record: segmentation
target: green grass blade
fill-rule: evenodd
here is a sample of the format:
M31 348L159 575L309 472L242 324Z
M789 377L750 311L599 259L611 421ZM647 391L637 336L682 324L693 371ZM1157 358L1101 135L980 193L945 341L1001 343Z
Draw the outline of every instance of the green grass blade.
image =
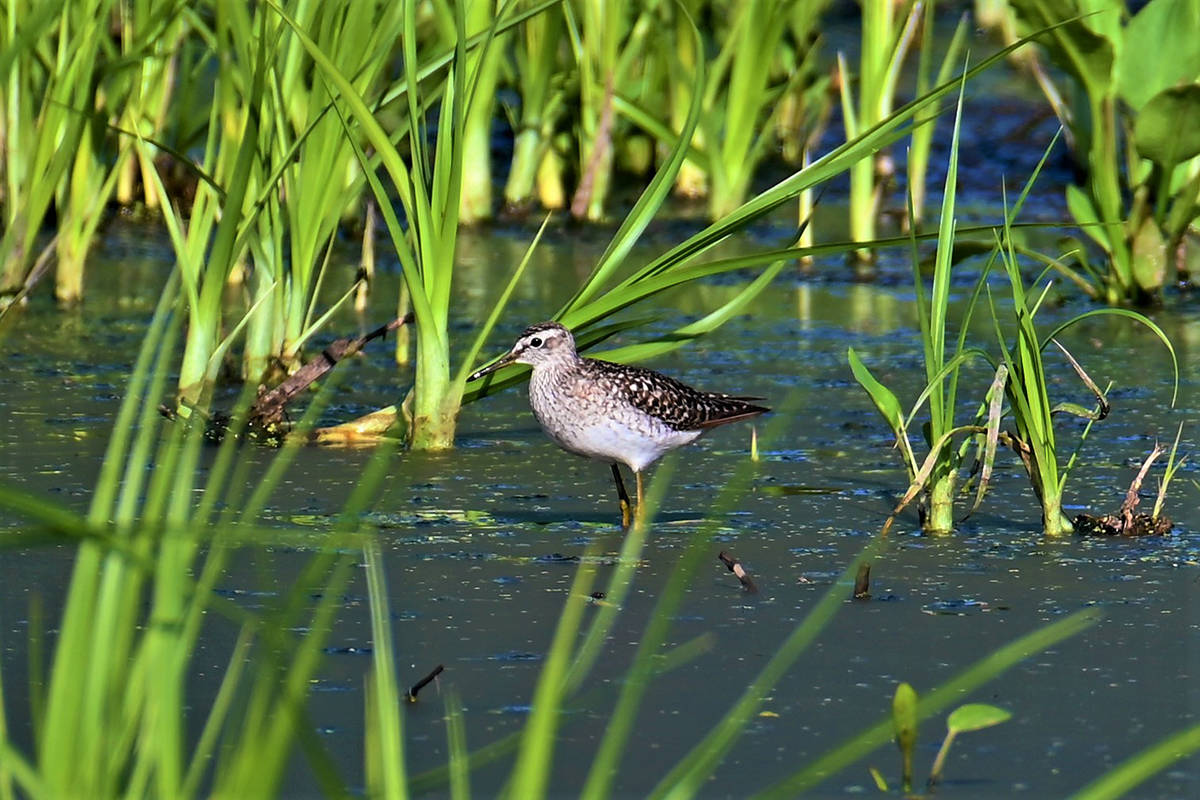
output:
M525 727L513 772L504 796L532 800L546 796L556 740L556 735L571 653L595 575L595 569L589 552L581 562L571 586L533 696L532 709Z
M1071 796L1071 800L1113 800L1127 795L1142 783L1181 759L1186 758L1200 750L1200 723L1166 738L1145 749L1118 765Z
M375 537L370 536L363 549L372 627L372 679L378 747L377 757L382 781L382 797L392 800L407 797L400 698L396 682L390 608L379 543Z
M644 631L632 664L625 676L618 699L588 775L582 795L585 800L597 800L608 796L650 681L656 674L656 663L687 589L707 552L707 547L715 530L717 520L743 496L757 470L756 463L747 458L721 490L709 515L715 522L703 526L690 536L685 549L671 572ZM768 423L763 439L768 442L777 440L796 398L790 396L784 404L779 414Z
M656 215L672 188L675 178L688 154L689 146L701 115L701 99L705 78L703 59L697 61L695 78L689 111L675 145L654 177L625 218L588 277L573 297L554 315L554 319L561 319L570 312L578 309L592 299L621 264L640 236ZM678 11L687 18L697 52L703 49L699 31L681 6Z
M650 794L650 798L688 798L696 795L706 779L714 772L756 711L767 694L828 624L845 602L847 586L852 585L860 564L870 561L885 540L878 536L846 569L770 658L759 674L729 711L704 739L664 776Z
M923 694L918 705L918 719L925 719L944 710L953 704L961 702L964 696L1025 659L1085 630L1101 619L1101 612L1095 608L1086 608L1023 636L977 661L945 683ZM866 731L814 760L792 775L754 796L759 800L768 800L798 797L892 740L892 716L887 715Z
M1044 350L1061 332L1079 322L1090 317L1109 315L1124 317L1140 323L1148 328L1165 346L1172 360L1173 374L1173 389L1171 403L1173 408L1177 399L1179 387L1179 366L1176 352L1168 336L1157 324L1144 315L1130 309L1116 308L1104 308L1085 312L1061 324L1041 339L1039 347Z
M550 220L548 213L501 294L493 306L488 317L479 328L474 341L464 356L456 380L464 384L483 346L493 330L526 268Z
M458 692L450 691L446 694L445 713L450 776L450 800L470 800L470 784L469 754L467 743L464 716Z
M610 579L608 588L605 594L605 603L599 610L577 650L566 679L568 693L574 692L582 683L602 653L602 649L633 584L637 569L640 564L646 538L651 526L648 522L632 526L623 539L617 565ZM675 460L668 460L656 473L645 500L649 513L646 518L651 520L659 507L674 470Z

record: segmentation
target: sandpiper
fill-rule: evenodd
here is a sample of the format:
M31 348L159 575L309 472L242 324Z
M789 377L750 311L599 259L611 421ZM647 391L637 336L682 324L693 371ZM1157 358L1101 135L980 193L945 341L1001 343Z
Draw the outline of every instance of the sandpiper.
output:
M623 483L618 465L624 463L633 471L636 481L637 512L640 516L643 493L643 471L666 453L694 441L708 429L762 414L770 409L750 402L760 399L699 391L656 371L579 356L571 331L557 322L543 322L527 328L505 356L469 376L473 381L514 362L532 366L529 388L530 407L546 434L567 452L610 463L621 505L623 527L629 528L635 513Z

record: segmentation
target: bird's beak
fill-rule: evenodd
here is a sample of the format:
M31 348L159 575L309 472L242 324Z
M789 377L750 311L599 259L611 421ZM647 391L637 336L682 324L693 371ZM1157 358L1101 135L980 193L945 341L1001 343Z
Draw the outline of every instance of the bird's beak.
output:
M514 351L511 351L490 365L482 368L473 373L468 377L468 381L475 381L504 367L515 362L517 356Z

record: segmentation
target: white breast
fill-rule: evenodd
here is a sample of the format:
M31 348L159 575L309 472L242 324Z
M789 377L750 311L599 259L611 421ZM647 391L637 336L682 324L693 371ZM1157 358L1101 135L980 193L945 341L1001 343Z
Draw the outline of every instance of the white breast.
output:
M626 403L616 402L610 397L600 398L586 391L574 391L585 387L566 385L546 379L535 370L530 383L530 404L545 433L562 448L573 453L602 461L623 463L636 471L642 471L671 450L689 443L698 438L703 431L677 431L650 415Z

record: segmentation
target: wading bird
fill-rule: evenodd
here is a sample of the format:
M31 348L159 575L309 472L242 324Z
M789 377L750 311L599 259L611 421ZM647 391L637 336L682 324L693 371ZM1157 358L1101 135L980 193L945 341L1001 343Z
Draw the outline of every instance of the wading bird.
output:
M760 399L699 391L656 371L579 356L572 333L558 322L543 322L527 328L505 356L469 376L474 381L509 364L518 363L532 366L528 395L532 409L543 430L558 445L569 452L611 464L621 506L623 527L628 528L635 516L617 464L625 464L634 472L636 483L636 513L640 518L643 495L643 471L670 451L690 443L711 428L760 415L770 410L749 401Z

